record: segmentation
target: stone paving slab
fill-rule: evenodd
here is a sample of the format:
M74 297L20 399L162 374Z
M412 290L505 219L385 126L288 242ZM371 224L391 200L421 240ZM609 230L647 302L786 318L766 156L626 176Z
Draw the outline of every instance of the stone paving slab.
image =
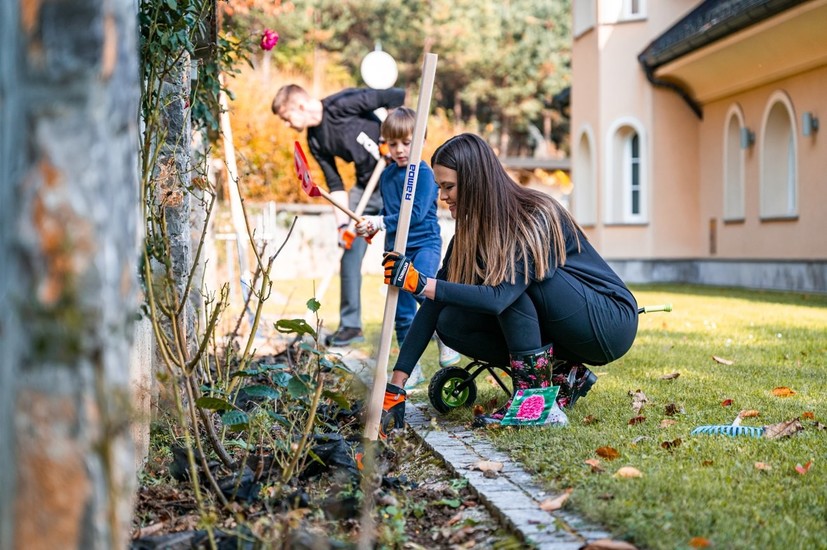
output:
M406 411L406 420L412 430L455 474L468 480L470 486L496 517L530 544L541 550L576 550L588 543L598 539L611 538L609 533L571 513L562 511L546 512L540 508L541 501L549 496L518 463L514 461L504 452L496 450L490 442L466 428L439 424L435 427L428 406L423 404L414 404L409 401ZM482 460L490 460L504 463L504 469L495 477L487 477L483 472L469 467Z

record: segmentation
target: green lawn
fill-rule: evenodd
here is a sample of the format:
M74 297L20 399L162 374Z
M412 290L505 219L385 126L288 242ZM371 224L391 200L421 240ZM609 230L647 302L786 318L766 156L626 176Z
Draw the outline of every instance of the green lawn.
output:
M510 429L488 430L492 441L537 474L551 491L574 488L566 507L601 524L641 548L672 549L703 547L706 542L719 549L770 549L827 548L827 433L818 423L827 423L827 297L698 287L647 286L632 288L641 305L673 304L673 312L642 315L636 343L626 356L611 365L593 368L600 378L590 394L569 412L570 425L564 428ZM743 426L762 426L800 418L804 430L784 439L689 435L696 426L730 424L741 410L757 410L760 416L743 419ZM366 277L363 301L365 328L369 340L361 347L371 355L378 341L384 301L379 277ZM486 404L507 397L480 377L477 403ZM339 289L335 281L322 304L321 316L337 314ZM649 399L640 414L646 419L633 425L628 422L636 416L629 393L640 390ZM431 375L438 369L436 346L430 345L423 360L426 374ZM447 422L469 422L471 411L463 408L442 418ZM613 476L624 465L638 469L643 477L628 479ZM610 446L620 454L614 461L599 457L596 449ZM789 397L775 397L773 388L788 387L796 393ZM410 399L427 401L427 390L414 391ZM600 459L598 473L584 462L589 459ZM324 324L332 329L338 324L334 315ZM805 475L795 469L812 462ZM678 378L667 380L660 377L679 372ZM713 360L713 356L733 362L729 365ZM662 428L664 419L676 422Z

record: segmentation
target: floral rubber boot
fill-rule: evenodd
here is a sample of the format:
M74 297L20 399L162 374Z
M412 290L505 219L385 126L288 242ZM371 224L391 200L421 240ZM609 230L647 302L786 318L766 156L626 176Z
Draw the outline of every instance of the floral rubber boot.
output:
M527 389L535 387L547 387L551 385L550 368L549 368L553 347L549 345L530 352L516 353L510 356L509 364L511 373L512 383L514 393L521 389ZM514 394L505 404L490 415L492 419L501 420L511 405Z
M569 362L564 360L558 360L554 362L552 369L552 380L553 384L560 387L557 399L557 402L560 408L570 408L574 406L577 400L586 395L597 380L597 376L582 364Z

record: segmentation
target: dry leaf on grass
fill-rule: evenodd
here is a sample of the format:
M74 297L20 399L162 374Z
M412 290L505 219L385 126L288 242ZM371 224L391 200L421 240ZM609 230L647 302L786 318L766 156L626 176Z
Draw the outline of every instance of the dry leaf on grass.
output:
M814 413L810 411L805 411L807 412L802 413L801 418L805 420L814 420Z
M674 425L678 422L672 419L664 419L660 421L659 426L661 428L666 428L670 426Z
M825 425L817 421L815 421L811 424L818 430L827 430L827 425Z
M704 537L693 537L689 542L689 546L692 548L708 548L712 546L712 544L710 540Z
M734 361L730 360L717 356L713 355L712 358L714 361L720 364L727 365L733 365Z
M742 418L748 418L757 417L760 415L759 411L755 410L743 410L739 412L739 417Z
M777 424L765 426L764 437L768 439L777 439L791 436L804 429L799 420L797 418L792 420L782 422Z
M680 372L674 372L669 374L663 375L658 378L661 380L672 380L676 379L680 376Z
M597 455L607 460L613 460L619 457L620 453L612 447L608 446L604 446L599 448L595 451Z
M591 467L592 472L597 473L603 472L604 470L601 463L599 459L588 459L583 462Z
M580 550L638 550L635 546L627 542L608 539L599 539L589 543L581 548Z
M772 394L777 397L789 397L796 394L796 392L788 387L785 387L777 387L772 390Z
M540 505L540 509L549 512L557 510L561 508L565 503L573 490L572 488L568 488L560 495L553 499L549 498L544 500Z
M665 406L665 414L669 416L673 416L678 414L684 410L680 407L674 403L670 403Z
M664 441L661 443L661 447L667 450L670 450L679 446L682 444L682 439L678 438L671 441Z
M628 425L634 425L642 423L646 420L645 416L635 416L628 421Z
M726 399L721 402L721 406L726 407L728 407L732 405L733 404L733 400L731 399Z
M591 415L588 415L584 417L582 421L584 425L588 425L598 422L597 418Z
M474 470L479 470L483 472L499 472L503 470L504 464L501 462L489 461L483 460L473 464L469 466L469 469Z
M812 459L811 461L808 461L805 465L797 464L795 467L796 472L800 474L800 475L804 475L808 472L811 467L813 463Z
M619 468L613 477L622 478L639 478L644 475L637 469L633 467L628 466Z
M773 468L769 465L763 462L755 462L754 467L758 470L764 471L768 471L772 469Z
M639 389L634 392L629 391L629 394L632 398L632 406L634 410L636 415L639 415L644 406L648 401L648 399L644 393Z

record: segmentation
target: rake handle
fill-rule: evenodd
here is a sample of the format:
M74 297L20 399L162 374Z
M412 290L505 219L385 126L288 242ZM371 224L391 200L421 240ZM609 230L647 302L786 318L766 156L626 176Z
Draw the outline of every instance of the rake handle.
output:
M638 311L639 314L658 312L672 312L672 304L660 304L662 305L648 306L640 307Z

